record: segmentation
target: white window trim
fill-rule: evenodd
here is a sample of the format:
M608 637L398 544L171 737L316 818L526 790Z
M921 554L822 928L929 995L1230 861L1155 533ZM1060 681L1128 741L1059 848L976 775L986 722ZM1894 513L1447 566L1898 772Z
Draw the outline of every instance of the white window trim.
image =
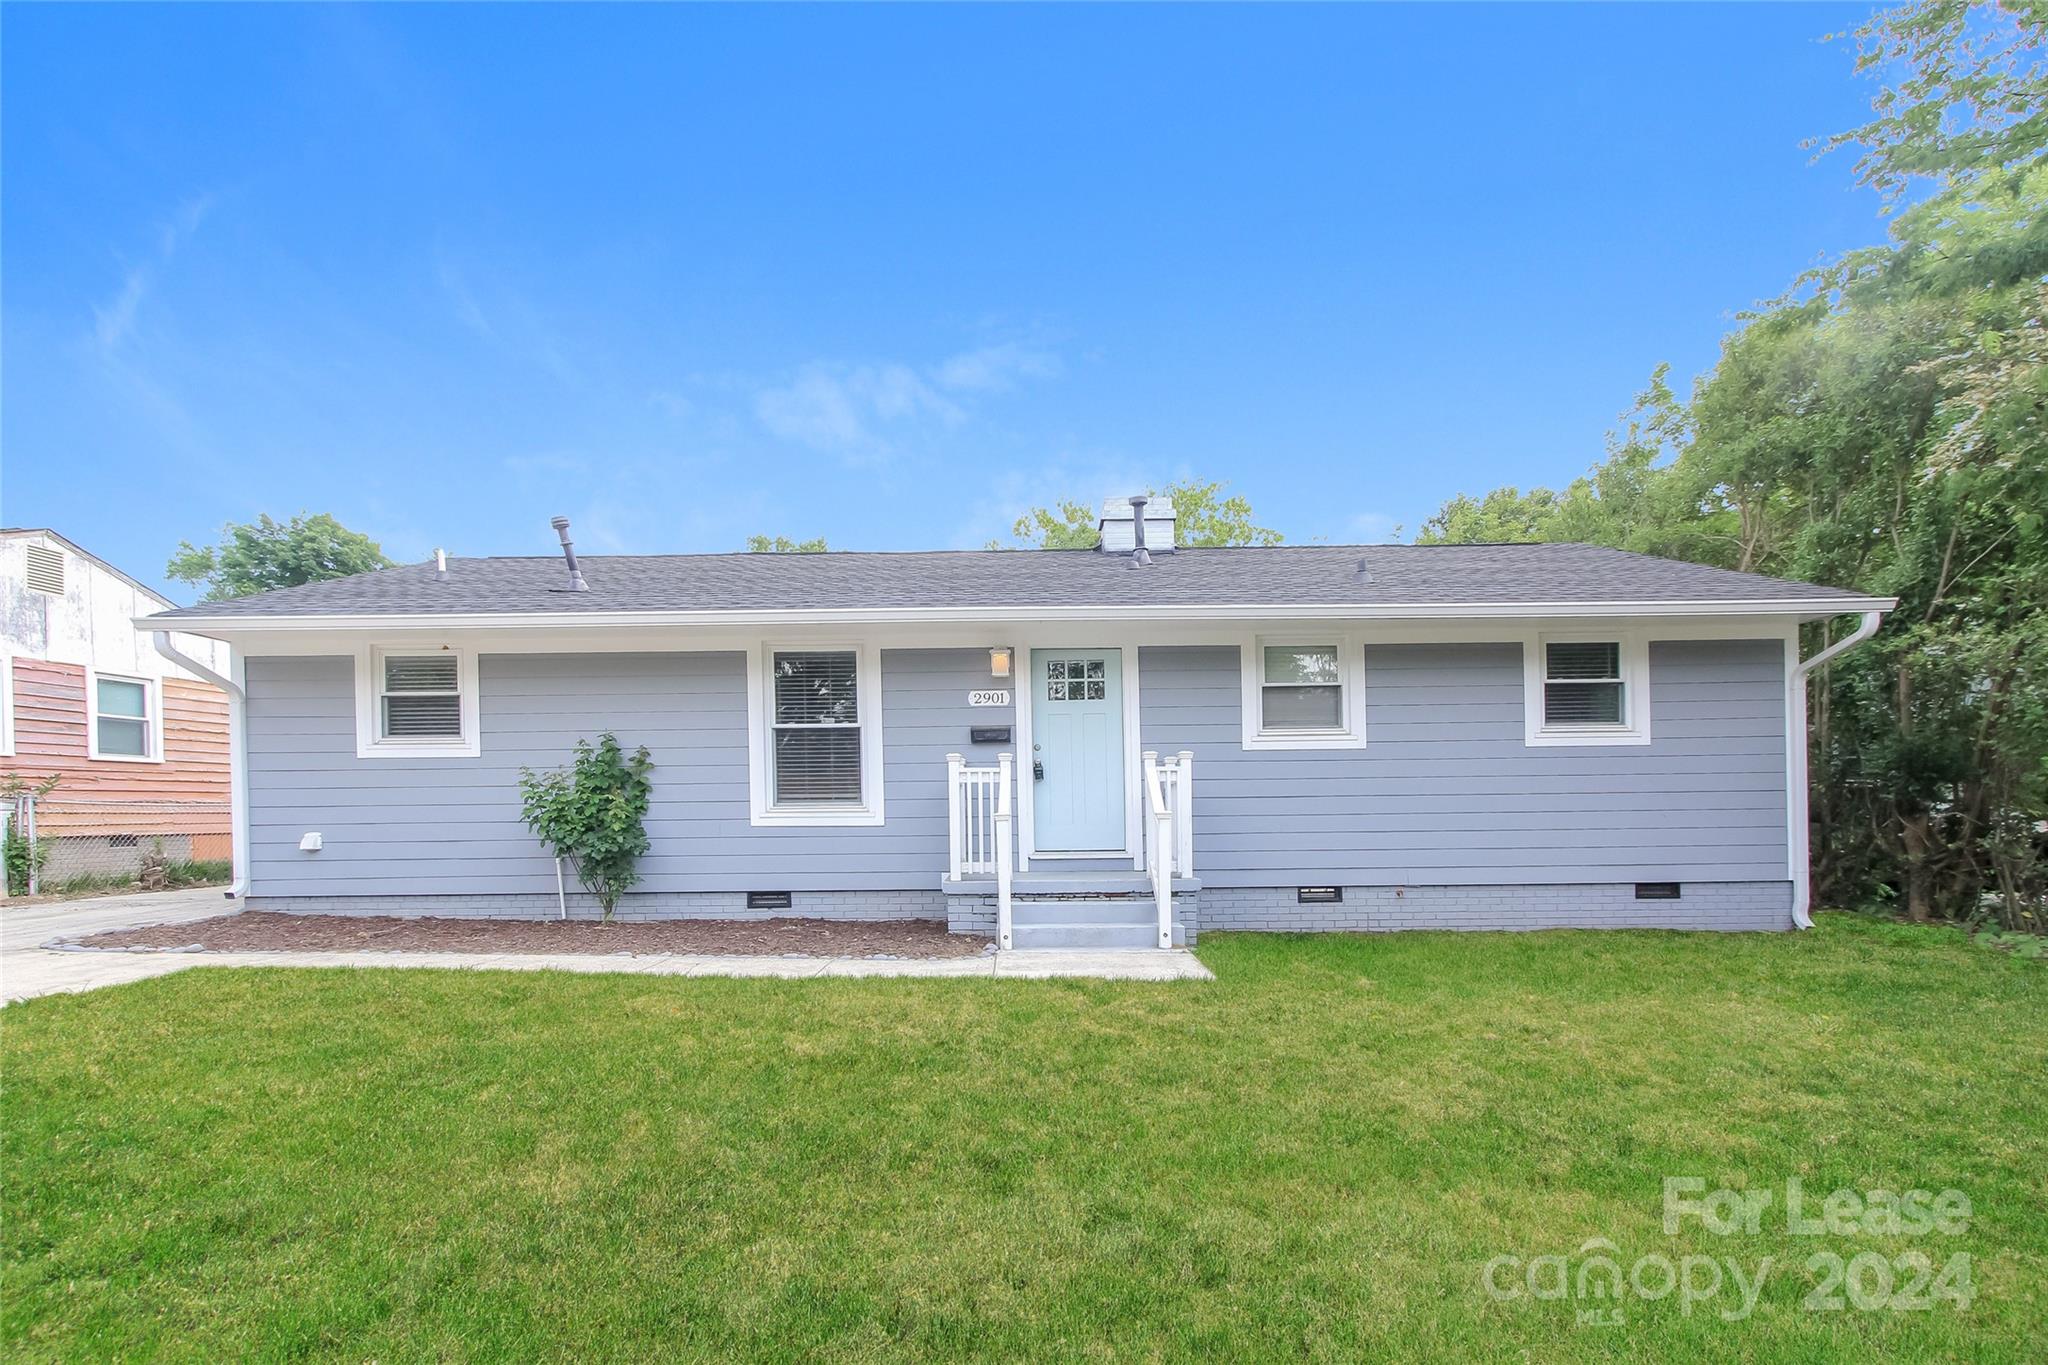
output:
M162 708L162 683L160 679L87 668L85 676L86 723L89 761L161 764L164 760L164 738ZM98 732L98 685L101 678L141 684L143 688L147 753L139 756L101 753ZM11 740L12 705L10 699L9 716Z
M355 655L355 696L357 754L359 758L428 758L477 757L480 752L480 704L475 652L468 649L443 647L436 643L394 643L364 645ZM462 736L457 740L381 739L378 700L382 661L386 655L406 656L451 653L456 659Z
M1240 646L1241 712L1241 747L1246 750L1313 750L1365 748L1367 742L1364 658L1364 644L1358 635L1341 632L1296 632L1259 634L1246 638ZM1342 690L1342 726L1327 730L1266 730L1262 729L1263 651L1267 645L1335 645L1338 656L1339 684Z
M0 756L14 756L16 751L14 657L10 654L0 654Z
M755 642L748 650L748 770L751 823L756 826L801 827L875 827L884 824L883 718L879 650L869 643L840 640L780 640ZM772 799L772 684L768 674L769 661L776 652L849 652L855 655L863 799L859 805L777 806Z
M1646 745L1652 742L1652 705L1647 636L1638 631L1609 630L1535 633L1524 640L1525 745L1536 747ZM1544 723L1544 701L1546 646L1551 643L1619 643L1625 722L1617 726L1551 726Z

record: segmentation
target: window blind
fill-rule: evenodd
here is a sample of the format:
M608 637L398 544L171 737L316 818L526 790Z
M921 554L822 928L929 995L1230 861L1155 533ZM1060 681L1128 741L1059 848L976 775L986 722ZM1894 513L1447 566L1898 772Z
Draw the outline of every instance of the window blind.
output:
M858 660L853 652L792 652L773 655L773 751L774 801L785 804L859 804L863 799L861 716L858 693Z
M1620 670L1620 644L1611 642L1559 642L1546 645L1546 678L1544 692L1544 720L1546 725L1571 726L1617 725L1625 724L1625 701Z
M462 725L458 659L452 653L420 656L386 656L383 661L382 736L388 739L462 739Z

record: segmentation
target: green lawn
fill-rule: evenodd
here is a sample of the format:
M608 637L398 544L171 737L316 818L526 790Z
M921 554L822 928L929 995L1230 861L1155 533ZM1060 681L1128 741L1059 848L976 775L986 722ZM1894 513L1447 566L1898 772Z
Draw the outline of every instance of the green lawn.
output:
M1217 982L745 981L406 971L200 971L0 1012L4 1210L0 1326L9 1358L324 1356L354 1360L768 1356L1638 1358L1648 1354L1815 1360L1873 1351L1977 1361L2048 1356L2048 967L1931 931L1832 917L1811 935L1721 937L1646 933L1336 937L1214 936L1200 946ZM1776 1258L1751 1317L1731 1322L1733 1283L1711 1304L1625 1298L1620 1326L1577 1322L1573 1298L1494 1301L1480 1282L1490 1257L1576 1253L1596 1236L1637 1257ZM1781 1193L1794 1175L1816 1196L1841 1186L1964 1190L1975 1212L1961 1234L1790 1236ZM1971 1256L1973 1305L1807 1311L1811 1254ZM1661 1229L1663 1175L1776 1191L1755 1236Z

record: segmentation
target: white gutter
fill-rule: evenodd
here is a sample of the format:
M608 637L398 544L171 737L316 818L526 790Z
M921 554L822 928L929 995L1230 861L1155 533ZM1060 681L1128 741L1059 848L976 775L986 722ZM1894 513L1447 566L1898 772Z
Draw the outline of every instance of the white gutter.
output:
M1810 814L1809 761L1807 735L1808 698L1807 683L1812 671L1876 634L1885 610L1863 610L1858 629L1811 658L1795 662L1787 674L1788 843L1790 848L1789 867L1793 890L1792 917L1796 928L1811 929ZM1798 638L1796 629L1789 634L1788 647L1796 661Z
M1528 603L1372 604L1367 603L1054 606L1048 605L795 609L401 613L359 613L324 615L273 615L258 613L134 618L141 629L157 630L169 624L184 632L237 631L322 632L340 630L431 630L555 628L620 628L889 623L1078 620L1410 620L1592 618L1652 616L1785 615L1817 620L1856 611L1894 609L1896 598L1851 598Z
M170 632L158 628L151 633L155 650L165 659L222 689L229 701L229 755L231 798L231 826L233 881L224 896L234 900L246 896L250 845L246 750L246 692L241 682L242 662L239 655L230 650L230 670L236 677L223 676L208 665L184 653L172 643Z

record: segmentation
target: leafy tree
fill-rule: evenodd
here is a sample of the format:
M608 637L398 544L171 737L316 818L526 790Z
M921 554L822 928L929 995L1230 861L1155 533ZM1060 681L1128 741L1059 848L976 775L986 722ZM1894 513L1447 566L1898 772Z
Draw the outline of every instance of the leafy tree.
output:
M329 514L300 514L281 524L265 513L253 524L226 524L219 545L201 548L184 541L167 566L167 575L176 581L207 585L204 602L237 597L394 566L376 542L343 526Z
M1547 538L1544 533L1557 519L1561 496L1547 488L1535 488L1526 493L1511 485L1493 490L1479 498L1459 493L1423 523L1416 542L1422 544L1465 543L1523 543Z
M795 541L785 536L770 536L757 534L748 536L746 548L751 553L824 553L829 549L826 539L822 537L800 541Z
M1100 543L1098 512L1092 505L1064 499L1049 507L1036 507L1017 519L1012 528L1012 535L1017 545L1029 548L1052 550L1095 549ZM991 542L990 548L1002 548L1002 542Z
M1911 918L1973 917L1992 907L2009 928L2043 928L2048 899L2048 537L2048 131L2048 93L2040 56L2047 11L1933 1L1880 14L1860 34L1867 69L1874 51L1907 68L1877 99L1878 119L1827 144L1863 147L1862 178L1895 195L1916 179L1935 189L1893 218L1889 243L1845 254L1745 320L1686 402L1654 383L1604 461L1562 494L1510 490L1452 500L1424 526L1425 540L1476 540L1510 530L1529 539L1595 542L1898 596L1901 604L1875 642L1824 668L1812 697L1810 738L1816 893L1839 902L1897 896ZM1807 628L1809 653L1841 629L1830 623Z
M651 846L644 827L651 787L647 774L652 766L645 746L627 756L614 734L606 732L596 745L579 739L569 768L538 772L521 768L522 814L529 827L559 857L569 859L584 887L599 899L605 921L611 920L618 898L639 880L636 860Z
M2048 144L2048 7L2023 0L1986 4L1960 0L1925 0L1876 13L1850 35L1858 45L1858 73L1900 72L1898 83L1885 85L1873 99L1874 118L1859 127L1818 141L1824 151L1857 146L1863 151L1855 166L1861 179L1898 199L1917 181L1931 180L1944 188L1965 179L2008 171L2037 159Z
M1250 545L1277 545L1285 539L1279 531L1256 524L1248 499L1241 495L1224 496L1224 482L1189 479L1169 485L1158 494L1172 502L1176 513L1176 543L1192 547Z
M1284 540L1281 532L1256 524L1249 500L1241 495L1224 495L1224 482L1187 479L1150 493L1172 501L1176 515L1176 544L1186 546L1274 545ZM1094 549L1100 545L1099 514L1095 506L1063 499L1050 507L1036 507L1017 520L1011 531L1016 545L1041 549Z

